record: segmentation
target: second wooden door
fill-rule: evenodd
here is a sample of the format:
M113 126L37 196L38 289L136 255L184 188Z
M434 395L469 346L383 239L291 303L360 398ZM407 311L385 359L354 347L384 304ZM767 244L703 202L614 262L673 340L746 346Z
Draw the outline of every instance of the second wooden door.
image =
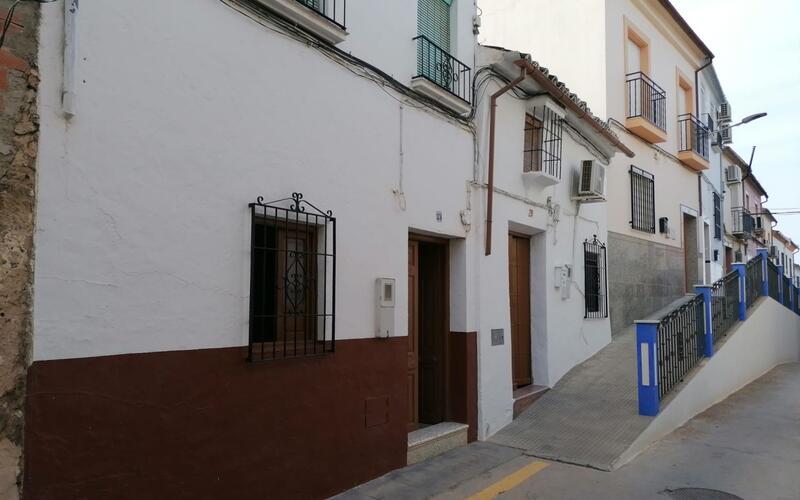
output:
M515 389L532 383L531 324L530 259L530 238L509 234L509 280L511 331L512 370L513 385Z

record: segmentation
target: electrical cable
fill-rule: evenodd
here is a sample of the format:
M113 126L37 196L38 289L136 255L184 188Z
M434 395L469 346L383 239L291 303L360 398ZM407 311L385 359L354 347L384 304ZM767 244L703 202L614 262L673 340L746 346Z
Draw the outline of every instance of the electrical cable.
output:
M2 31L0 34L0 48L2 48L4 44L5 38L8 31L12 22L13 16L16 8L21 2L26 0L16 0L11 6L7 12L7 16L3 24ZM51 3L59 0L27 0L28 1L34 1L38 3Z

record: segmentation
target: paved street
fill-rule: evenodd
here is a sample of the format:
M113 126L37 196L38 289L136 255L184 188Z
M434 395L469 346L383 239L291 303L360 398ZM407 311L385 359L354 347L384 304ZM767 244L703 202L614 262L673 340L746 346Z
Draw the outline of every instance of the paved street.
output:
M371 499L431 498L448 499L501 497L512 499L724 499L728 498L757 499L800 499L800 364L794 363L780 366L694 419L662 441L651 447L630 463L613 472L607 472L538 459L511 448L489 443L475 443L428 461L386 475L340 496L349 499ZM703 488L712 491L688 492L681 488Z

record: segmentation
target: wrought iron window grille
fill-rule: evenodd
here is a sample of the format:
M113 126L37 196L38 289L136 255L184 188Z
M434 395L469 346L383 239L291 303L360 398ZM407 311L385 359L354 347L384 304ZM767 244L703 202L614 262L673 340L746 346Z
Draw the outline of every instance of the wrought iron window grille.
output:
M631 194L631 225L633 229L655 234L655 209L654 176L647 172L631 165L630 170Z
M561 168L563 119L547 106L542 106L538 109L534 107L533 114L526 114L524 142L524 152L523 172L542 172L556 179L561 179Z
M336 220L331 211L323 211L304 199L301 193L292 193L291 197L264 203L262 196L248 205L251 212L251 251L248 362L318 355L333 352L335 345Z
M607 283L607 266L606 245L598 240L595 234L593 240L584 240L584 288L585 310L584 318L604 318L608 317Z
M721 207L721 199L718 193L713 193L713 199L714 221L714 231L715 239L720 240L722 239L723 229Z

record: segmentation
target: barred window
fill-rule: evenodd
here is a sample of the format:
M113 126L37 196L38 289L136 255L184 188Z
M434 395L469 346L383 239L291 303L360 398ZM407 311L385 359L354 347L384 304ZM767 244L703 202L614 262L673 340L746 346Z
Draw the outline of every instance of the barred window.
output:
M335 331L334 311L335 301L335 219L330 211L324 212L303 199L302 193L293 193L291 197L264 204L261 197L249 205L251 212L251 251L248 361L278 359L322 354L334 351Z
M603 318L608 317L607 288L606 263L606 246L595 237L591 240L585 240L584 245L584 272L585 318Z
M547 106L543 106L534 110L534 114L526 114L525 121L523 167L523 172L543 172L556 179L561 179L561 162L563 123L561 118Z
M655 233L654 179L653 175L632 165L630 169L631 193L631 225L633 229L651 233Z
M713 194L714 214L715 238L719 240L722 238L722 228L721 205L721 200L720 196L716 193Z

